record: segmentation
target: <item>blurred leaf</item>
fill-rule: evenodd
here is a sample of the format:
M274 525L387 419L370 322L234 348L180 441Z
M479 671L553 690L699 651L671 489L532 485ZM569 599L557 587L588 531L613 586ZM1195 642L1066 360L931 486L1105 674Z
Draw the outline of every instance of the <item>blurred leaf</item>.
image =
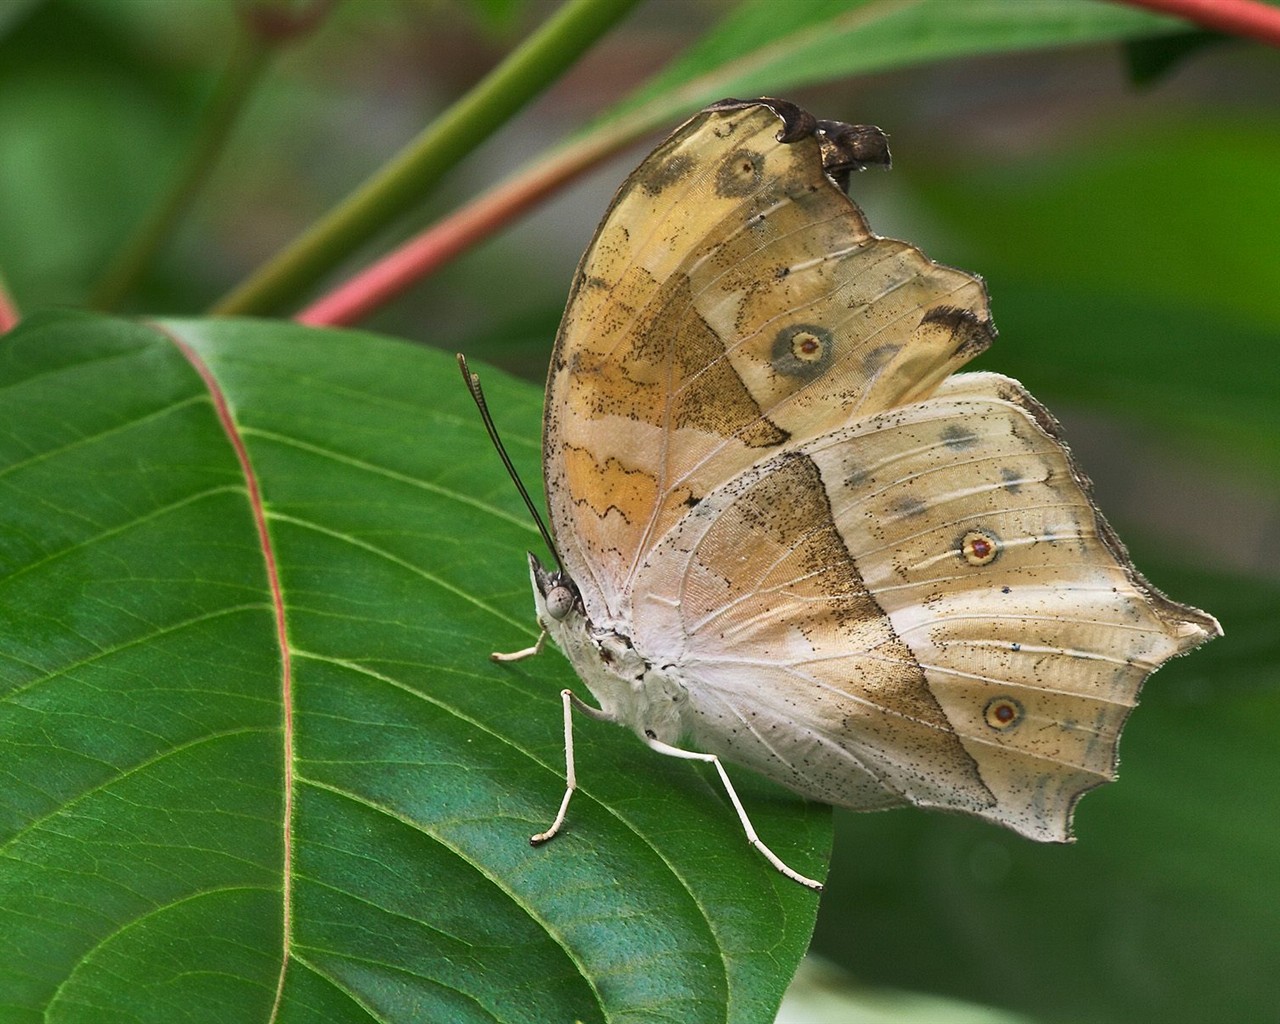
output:
M924 184L921 194L937 217L955 230L958 258L982 267L986 275L1017 271L1020 277L1050 278L1059 286L1116 298L1139 299L1178 312L1195 307L1242 325L1280 329L1280 261L1261 257L1273 249L1276 214L1275 169L1280 163L1280 141L1272 120L1228 121L1200 117L1189 122L1171 119L1119 124L1101 136L1077 134L1034 160L1011 160L997 150L982 164L962 169L950 164L946 176L925 174L902 160L894 171ZM1169 372L1199 374L1197 364L1168 364Z
M10 33L34 10L45 0L8 0L0 9L0 39Z
M1091 408L1104 408L1129 421L1150 424L1215 464L1257 477L1261 472L1280 485L1280 406L1274 399L1278 374L1266 357L1274 346L1274 333L1219 319L1201 307L1159 304L1062 286L1039 277L1030 281L1021 273L996 268L989 276L996 321L1002 334L980 365L1013 375L1052 400L1067 398ZM1213 338L1211 358L1204 342Z
M964 0L796 0L782 5L773 0L750 0L731 9L722 21L625 102L620 110L650 104L658 120L667 120L678 111L692 110L725 96L778 95L800 87L837 78L963 56L1140 37L1185 30L1181 21L1101 0Z
M1131 81L1136 85L1149 86L1164 78L1190 58L1209 47L1234 38L1219 33L1207 31L1192 31L1167 36L1143 38L1127 41L1123 47Z
M515 27L521 14L530 7L529 0L468 0L467 7L471 8L473 14L479 22L494 32L505 32Z
M527 835L546 826L563 793L559 691L573 676L558 654L507 667L488 662L488 651L525 646L533 635L523 550L537 541L446 357L366 335L317 333L289 325L226 321L143 325L67 314L30 319L1 343L0 570L0 753L4 858L0 865L0 1013L6 1021L213 1021L266 1019L287 949L281 1020L768 1021L805 947L817 905L813 894L780 876L747 846L713 776L646 751L620 728L578 723L580 789L565 833L546 848L530 849ZM818 872L830 837L830 812L743 777L744 797L762 834L801 871ZM541 396L493 374L485 382L521 469L536 479ZM281 589L278 620L238 444L254 473ZM292 841L291 873L283 875L285 831ZM219 423L217 400L225 401L232 436ZM206 367L211 390L181 349ZM277 629L289 638L284 665Z
M783 1002L776 1024L1032 1024L1029 1018L956 1000L862 985L846 972L819 958L807 956Z
M1063 398L1151 424L1187 440L1209 460L1280 484L1280 405L1274 400L1280 377L1274 340L1280 324L1280 262L1263 256L1274 244L1269 208L1275 208L1274 168L1280 160L1280 147L1272 126L1200 122L1163 121L1097 138L1081 133L1034 160L1011 160L996 152L985 166L958 167L949 161L944 175L900 159L894 173L914 184L917 196L947 229L945 244L930 247L948 263L983 272L991 292L994 318L1002 334L981 365L1010 373L1052 401Z
M0 41L0 253L6 278L16 298L25 308L80 302L101 261L126 235L169 170L187 130L184 120L198 91L170 67L162 65L117 24L111 7L54 0L41 5Z

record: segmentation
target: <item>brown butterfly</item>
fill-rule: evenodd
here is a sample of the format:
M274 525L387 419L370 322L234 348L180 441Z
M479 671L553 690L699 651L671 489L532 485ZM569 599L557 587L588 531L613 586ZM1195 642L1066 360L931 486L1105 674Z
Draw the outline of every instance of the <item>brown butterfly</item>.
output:
M597 709L564 690L568 790L545 841L560 829L575 785L570 710L628 725L652 750L714 763L751 841L782 873L817 889L758 840L721 761L748 767L809 798L859 810L910 804L973 814L1042 841L1068 841L1073 808L1083 793L1114 778L1119 734L1146 677L1166 661L1221 633L1213 616L1170 600L1146 582L1097 508L1052 416L1015 380L993 373L953 374L995 336L981 279L934 263L908 243L876 237L844 190L850 171L890 161L880 129L819 121L785 100L721 101L697 114L654 150L622 185L579 266L553 354L546 394L544 461L557 570L530 561L541 637L556 641L600 705Z

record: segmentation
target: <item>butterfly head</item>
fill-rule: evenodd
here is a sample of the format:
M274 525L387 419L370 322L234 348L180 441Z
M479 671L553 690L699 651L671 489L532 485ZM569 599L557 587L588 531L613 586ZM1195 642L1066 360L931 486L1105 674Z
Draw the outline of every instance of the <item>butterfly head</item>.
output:
M585 610L579 590L571 578L562 570L547 571L534 554L529 553L530 570L534 588L539 620L548 619L555 622L562 622L574 611L585 615Z

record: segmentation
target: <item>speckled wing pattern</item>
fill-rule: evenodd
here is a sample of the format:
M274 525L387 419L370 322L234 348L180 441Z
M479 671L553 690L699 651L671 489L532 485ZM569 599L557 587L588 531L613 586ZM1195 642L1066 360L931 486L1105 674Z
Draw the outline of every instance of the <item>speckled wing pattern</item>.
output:
M990 373L951 375L993 338L984 286L973 276L936 264L907 243L876 237L837 182L851 170L889 157L878 130L817 121L789 103L723 101L696 115L656 149L624 183L580 265L551 363L544 441L547 495L557 546L592 624L628 635L637 653L685 679L684 726L700 749L755 769L810 797L860 809L908 803L974 813L1041 840L1067 840L1072 807L1083 792L1113 777L1119 733L1147 674L1220 632L1212 616L1167 599L1143 580L1095 506L1051 416L1016 381Z

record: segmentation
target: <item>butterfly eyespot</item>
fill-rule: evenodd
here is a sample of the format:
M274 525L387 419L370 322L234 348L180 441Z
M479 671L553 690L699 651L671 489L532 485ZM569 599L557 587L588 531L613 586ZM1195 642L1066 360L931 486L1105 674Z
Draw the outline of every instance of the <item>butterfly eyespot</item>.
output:
M825 347L823 341L814 334L804 331L799 331L791 337L791 350L793 355L802 362L816 362L822 359Z
M961 540L960 551L961 557L969 564L976 567L981 567L991 564L999 556L1001 549L1000 541L993 533L986 531L970 531L965 534Z
M556 586L551 588L545 597L545 604L547 612L552 618L558 621L564 619L572 608L574 603L574 595L570 588L563 586Z
M809 380L818 378L827 368L832 359L833 342L832 333L824 328L810 324L794 324L780 331L774 341L771 362L775 370L785 375Z
M763 172L763 159L761 155L747 150L739 150L730 155L721 166L716 178L716 190L722 197L742 197L752 194L762 180Z
M999 731L1003 731L1013 727L1020 723L1025 715L1025 711L1019 702L1009 697L997 697L989 701L984 708L984 718L988 726Z

